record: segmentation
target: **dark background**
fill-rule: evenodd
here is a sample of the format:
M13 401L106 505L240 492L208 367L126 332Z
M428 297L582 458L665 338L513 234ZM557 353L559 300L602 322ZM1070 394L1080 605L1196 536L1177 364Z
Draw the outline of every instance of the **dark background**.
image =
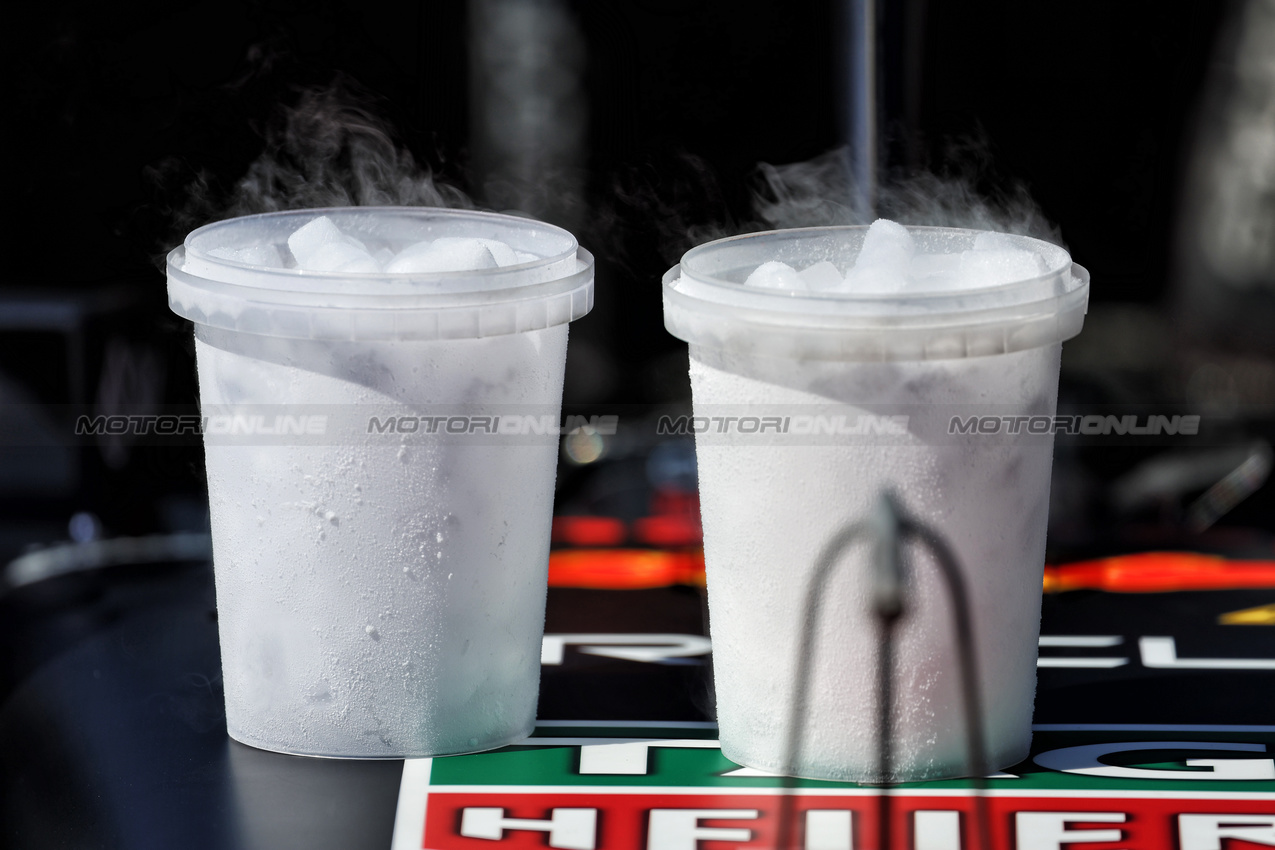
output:
M227 189L263 150L263 131L302 87L330 84L339 73L357 81L403 143L452 182L469 189L465 5L454 2L218 3L45 4L23 9L6 30L11 89L11 283L90 287L115 278L155 278L155 258L177 237L168 218L197 172L208 172L214 191ZM1226 3L984 2L930 3L918 25L923 31L918 116L902 127L892 66L885 66L887 132L898 147L918 148L931 166L954 139L984 138L994 179L1023 181L1081 262L1100 270L1099 300L1154 300L1164 292L1167 250L1184 148ZM587 43L588 169L593 208L604 207L617 179L641 171L689 221L748 217L745 180L758 162L785 163L809 159L837 145L837 5L828 3L647 2L574 4ZM700 159L708 172L692 175L675 162L686 155ZM605 258L608 245L591 246Z
M86 318L77 348L46 327L0 331L0 375L8 400L107 408L133 403L193 404L197 398L189 330L167 310L161 257L194 224L215 215L303 89L338 84L393 128L394 139L443 180L488 203L473 168L465 3L350 2L25 4L4 29L9 94L6 265L0 312L31 299L78 305ZM1248 392L1258 402L1275 397L1270 357L1179 344L1171 302L1176 224L1210 69L1227 63L1218 39L1241 6L1210 2L911 2L883 5L881 100L886 176L922 170L961 175L987 196L1024 187L1094 281L1086 332L1067 348L1063 400L1154 402ZM842 142L845 9L841 4L638 0L567 4L583 37L587 123L583 205L570 224L597 259L597 310L573 327L565 402L586 405L677 402L687 396L684 346L663 330L657 279L697 237L760 226L752 209L758 163L796 163L818 157ZM21 479L0 493L5 525L0 551L10 556L31 542L63 538L68 515L90 510L108 535L190 527L202 515L199 447L77 447L62 486L36 492ZM1109 480L1138 459L1128 451L1083 459L1089 476ZM64 427L68 408L54 408L53 427Z

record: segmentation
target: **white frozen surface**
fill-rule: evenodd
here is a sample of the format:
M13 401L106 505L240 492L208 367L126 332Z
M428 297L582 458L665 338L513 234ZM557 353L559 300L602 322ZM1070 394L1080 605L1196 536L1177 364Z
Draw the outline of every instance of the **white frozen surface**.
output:
M844 288L844 277L834 264L828 261L821 261L808 266L799 271L783 262L769 261L761 265L751 273L745 282L745 286L803 292L829 292Z
M869 227L855 265L856 269L876 268L906 276L912 257L916 251L914 240L906 227L885 219L878 219Z
M835 291L844 285L844 277L835 265L829 261L820 261L801 270L798 274L805 289L815 292Z
M1052 415L1055 410L1060 345L1003 355L932 362L857 363L805 362L724 353L691 345L690 371L696 416L713 415L715 404L761 416L797 414L833 404L845 415L910 415L908 435L886 439L794 441L763 445L749 437L696 436L720 736L724 752L731 760L759 769L783 771L797 651L807 580L823 547L844 524L866 516L881 488L889 487L911 514L940 530L956 550L970 585L990 766L1002 767L1024 758L1029 747L1052 446L1047 440L956 436L928 444L917 432L947 434L946 419L971 404L992 405L996 415ZM865 780L876 777L877 631L869 606L867 547L851 548L826 588L821 632L801 755L794 772L816 778ZM912 558L907 617L898 625L893 713L895 778L926 779L961 773L965 752L961 691L948 599L934 565Z
M973 250L980 251L1021 250L1021 245L1008 234L990 231L984 231L977 234L973 242Z
M484 244L484 240L465 238L442 238L428 242L416 243L399 252L386 267L386 271L391 273L432 272L451 272L494 268L499 265L491 250Z
M498 240L490 239L477 239L491 254L498 266L505 266L514 265L526 261L519 258L518 254L508 245ZM457 238L455 237L445 237L436 241L436 244L444 239Z
M876 267L872 266L860 267L856 265L847 276L843 291L862 294L892 295L901 293L908 288L911 281L907 274L890 267Z
M961 253L945 254L921 253L913 256L910 268L910 278L917 283L924 284L926 278L937 277L943 279L956 279L960 269Z
M843 290L858 293L895 294L903 291L910 283L910 270L916 249L913 238L906 228L889 220L878 219L868 229L854 266L847 275Z
M804 292L885 295L927 292L952 292L990 287L1035 278L1046 272L1046 263L1040 255L1022 248L1022 244L1007 234L984 232L977 235L970 250L945 254L919 253L915 240L907 228L889 220L878 219L867 229L863 243L852 267L844 275L831 261L818 261L798 271L788 264L772 261L762 263L745 280L747 286Z
M749 275L744 285L760 288L792 290L804 288L797 271L783 262L770 261L762 264Z
M212 249L209 253L211 257L252 265L275 268L283 267L284 261L278 249L272 244L259 243L241 247L229 247Z
M326 216L320 216L298 229L289 236L287 242L299 268L307 271L363 273L381 271L380 266L361 241L344 233Z
M1043 259L1036 253L1014 248L1001 248L964 251L960 258L959 276L962 284L956 288L969 289L981 286L993 286L1038 277L1046 271Z
M357 435L336 445L230 445L207 439L206 454L228 727L232 737L265 749L323 755L394 757L480 750L502 745L529 732L535 717L557 438L463 445L384 435ZM438 342L332 343L259 337L197 326L196 348L203 405L293 404L304 410L369 405L379 414L419 415L431 405L539 405L556 414L560 404L567 324L543 330L484 339Z

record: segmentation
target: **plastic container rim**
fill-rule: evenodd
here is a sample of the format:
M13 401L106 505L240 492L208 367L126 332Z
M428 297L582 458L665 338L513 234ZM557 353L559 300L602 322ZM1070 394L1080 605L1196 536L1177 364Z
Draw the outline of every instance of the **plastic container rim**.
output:
M167 256L169 284L174 280L209 294L238 300L261 307L284 306L320 310L336 308L354 308L389 311L410 308L421 309L478 306L536 300L586 287L593 281L594 256L581 246L575 249L575 271L553 280L521 284L497 289L423 290L380 293L338 292L300 289L275 289L217 280L189 273L182 268L185 246L173 248ZM364 273L363 277L370 279L400 280L395 276ZM244 268L272 271L294 271L238 264ZM401 279L416 279L424 275L403 275ZM347 275L340 279L352 279L355 275ZM524 269L534 264L523 264Z
M262 336L323 340L431 340L475 338L533 331L571 322L588 313L593 307L594 259L568 230L541 221L506 214L430 207L346 207L281 211L223 220L194 230L167 257L167 285L170 310L199 325ZM448 272L399 274L312 272L258 265L212 256L215 247L244 248L256 245L280 245L301 223L329 215L342 230L368 240L370 249L443 236L471 236L503 240L516 250L538 255L535 260L497 268ZM217 239L218 228L235 228ZM197 256L187 255L193 245Z
M469 290L500 291L491 286L491 281L524 276L530 270L551 266L569 260L581 248L573 234L561 227L534 219L509 214L475 210L460 210L438 207L392 206L357 206L353 207L330 207L266 212L211 222L188 233L181 246L168 253L171 271L173 256L189 257L213 267L220 266L261 277L262 285L231 284L244 289L321 294L348 294L342 290L326 288L322 284L346 281L369 285L401 287L405 284L423 283L431 286L433 292L456 292ZM213 256L197 247L204 238L220 229L248 226L257 221L297 218L372 216L378 214L407 215L426 218L469 219L481 222L534 229L564 239L568 247L556 254L512 265L454 272L408 272L404 273L315 271L257 265ZM185 272L194 281L229 282ZM365 290L365 295L372 298L380 293ZM527 284L515 284L505 288L514 289ZM399 294L389 290L386 295Z
M697 284L727 288L739 292L740 284L699 272L694 263L703 257L744 242L777 237L799 238L842 233L866 233L868 225L831 225L753 232L727 237L698 245L686 251L674 269L691 276ZM907 293L903 298L912 302L941 301L945 298L957 297L966 298L1026 288L1034 283L1054 277L1065 270L1060 266L1033 277L996 285L951 291L917 291ZM838 303L858 302L868 304L899 300L900 296L887 294L844 292L833 293L755 288L747 290L764 296ZM1005 233L997 234L1030 244L1043 256L1062 254L1068 256L1068 263L1073 266L1065 249L1054 243L1034 237ZM979 234L993 231L965 228L908 225L907 229L914 234Z
M743 234L695 246L663 276L665 327L675 336L690 343L708 347L749 350L761 354L839 359L913 359L905 352L928 349L931 342L968 352L944 356L971 356L1064 341L1079 332L1088 301L1089 275L1062 247L1030 237L1004 234L1045 256L1049 268L1041 275L1003 284L952 291L909 292L900 294L831 293L755 288L706 272L704 260L720 251L742 246L749 240L766 240L789 247L803 240L865 232L867 226L831 226ZM965 228L908 227L913 233L956 242L985 231ZM961 338L959 346L943 338Z

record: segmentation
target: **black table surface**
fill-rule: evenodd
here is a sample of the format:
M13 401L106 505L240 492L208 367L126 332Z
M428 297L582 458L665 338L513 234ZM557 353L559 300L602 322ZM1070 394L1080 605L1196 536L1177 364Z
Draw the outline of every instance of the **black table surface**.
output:
M20 848L182 848L386 849L390 847L403 762L311 759L258 751L226 737L211 570L206 562L113 568L49 580L0 597L0 846ZM1035 720L1037 724L1275 725L1275 669L1246 669L1234 659L1275 659L1275 627L1220 625L1220 614L1275 602L1275 591L1237 590L1159 594L1115 594L1081 591L1045 597L1042 634L1056 637L1106 635L1108 647L1044 646L1041 658L1125 658L1119 666L1041 666ZM711 667L703 656L674 664L652 664L580 653L568 647L561 665L543 667L539 712L541 720L712 720ZM550 633L637 634L705 634L702 591L684 586L640 591L550 590L546 629ZM1145 637L1172 638L1179 659L1214 659L1214 665L1164 667L1153 664Z

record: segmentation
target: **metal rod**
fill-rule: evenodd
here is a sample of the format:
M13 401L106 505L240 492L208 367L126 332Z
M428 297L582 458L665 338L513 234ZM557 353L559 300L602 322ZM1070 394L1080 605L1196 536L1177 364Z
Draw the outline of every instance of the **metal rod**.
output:
M841 529L825 547L818 559L807 590L804 610L808 613L803 622L799 645L792 719L789 724L782 771L785 775L783 782L785 792L782 796L777 827L777 848L793 847L793 800L792 789L795 785L794 771L804 726L814 654L817 646L814 638L822 606L821 590L837 559L848 546L871 528L868 522L857 522Z
M882 786L878 796L879 849L886 850L892 846L892 800L889 792L892 757L891 741L893 736L891 703L892 695L894 631L899 615L883 616L880 623L880 649L878 665L878 675L880 695L878 714L878 772Z
M893 827L890 794L893 728L892 697L894 642L895 628L904 611L902 562L900 556L900 518L897 506L887 492L880 495L874 515L874 524L877 537L874 555L873 588L874 612L878 619L880 628L878 670L879 693L878 714L878 777L883 786L878 797L879 848L886 850L892 846Z
M873 567L873 607L880 624L878 747L878 779L884 786L878 801L880 850L890 850L892 831L890 794L893 732L891 715L894 629L903 614L903 562L899 555L899 542L916 541L932 552L951 603L961 680L967 751L967 766L974 789L976 847L990 847L990 820L984 790L988 770L982 722L982 707L968 593L958 561L949 546L938 534L901 512L891 495L882 493L871 520L855 522L838 531L820 553L806 591L806 615L801 628L792 716L788 726L783 769L784 777L777 828L777 848L795 848L793 774L798 759L807 711L817 645L815 638L822 612L822 590L843 552L860 537L871 534L876 544Z
M870 221L875 218L879 151L878 106L879 100L878 45L878 20L876 0L846 0L845 9L847 36L845 40L846 110L844 134L848 149L848 166L855 195L856 213L861 220Z
M908 517L900 517L900 528L904 539L914 538L920 541L934 556L945 582L951 604L962 683L963 706L967 745L967 764L974 790L974 799L977 847L990 847L990 820L985 792L986 778L989 771L986 755L977 659L975 651L968 593L957 559L945 541L930 529Z

